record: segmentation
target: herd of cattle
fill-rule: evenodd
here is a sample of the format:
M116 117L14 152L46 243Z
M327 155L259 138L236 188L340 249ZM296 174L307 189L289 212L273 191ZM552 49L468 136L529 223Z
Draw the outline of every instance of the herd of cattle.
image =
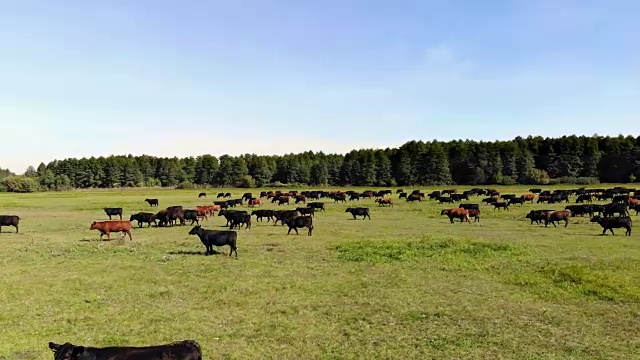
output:
M231 193L219 193L212 205L198 206L194 209L186 209L181 206L171 206L156 212L141 212L130 215L129 220L123 220L123 208L103 208L110 221L94 221L89 228L100 232L100 240L105 234L110 241L112 233L119 233L132 239L131 229L134 220L140 228L144 226L169 227L189 223L193 227L189 234L199 236L206 249L206 254L213 254L213 246L228 245L237 256L237 235L234 229L251 229L253 216L258 223L265 221L288 226L288 234L294 231L298 234L300 229L307 229L307 236L313 235L315 214L325 211L325 201L318 200L328 199L336 203L354 202L363 199L374 199L378 206L392 206L401 199L409 202L422 201L427 198L440 204L460 203L458 207L442 209L440 214L448 216L451 223L458 219L462 222L480 222L481 204L500 210L508 211L511 206L528 203L549 204L570 203L570 197L575 196L575 204L566 205L564 209L558 210L543 209L530 211L526 216L532 223L556 226L563 221L566 228L571 217L588 215L593 223L598 223L603 229L603 234L616 228L624 228L627 236L631 234L632 222L629 211L640 213L640 192L629 188L617 187L608 189L581 189L546 191L531 188L527 194L500 194L498 190L477 188L460 192L455 189L436 191L426 194L417 189L408 194L401 189L396 191L397 198L391 198L392 190L358 192L354 191L264 191L256 198L250 192L237 199L230 199ZM216 215L225 219L228 230L206 230L200 226L200 221ZM344 210L355 218L371 219L370 207L349 207ZM15 215L0 215L0 233L3 226L13 226L18 233L20 217ZM295 209L280 210L258 209L265 202L270 202L279 206L295 204ZM159 207L159 199L148 197L145 201L151 207ZM246 206L254 211L240 210L237 206ZM469 200L480 197L485 197L475 203ZM198 198L207 197L207 193L199 193ZM603 204L596 204L597 200L607 202Z

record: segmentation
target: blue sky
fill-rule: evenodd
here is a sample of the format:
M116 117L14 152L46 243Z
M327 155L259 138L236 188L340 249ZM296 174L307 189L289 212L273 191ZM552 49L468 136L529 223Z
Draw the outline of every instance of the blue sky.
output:
M0 1L0 151L3 155L0 166L21 172L29 165L56 158L145 153L159 156L250 153L273 154L303 151L345 152L353 148L398 146L411 139L510 139L520 135L560 136L566 134L640 134L640 1L630 0L463 0L330 0L320 1L250 0L218 1L212 0Z

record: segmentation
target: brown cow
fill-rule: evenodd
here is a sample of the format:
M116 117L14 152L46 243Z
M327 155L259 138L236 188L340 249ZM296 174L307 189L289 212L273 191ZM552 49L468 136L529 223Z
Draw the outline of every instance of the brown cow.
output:
M132 226L130 221L123 221L119 220L117 221L113 221L95 221L90 225L90 230L97 230L101 232L100 239L102 241L102 236L106 234L110 242L110 232L122 232L121 241L127 234L132 242L132 238L131 231Z
M465 221L470 223L469 212L469 210L458 208L453 208L451 209L444 209L441 211L441 215L446 215L449 217L450 221L453 225L454 222L453 219L456 218L460 219L460 223L461 222Z
M545 223L545 227L547 227L548 223L552 223L556 228L556 226L555 222L565 221L565 227L567 227L569 221L570 213L570 212L566 210L561 210L563 211L558 211L550 212L546 213Z
M257 205L260 206L262 205L262 201L261 199L257 199L253 198L255 199L250 199L248 205L249 207L253 207Z
M630 198L626 200L626 201L628 205L633 207L634 206L640 205L640 200L638 199Z
M524 202L529 201L532 203L534 202L535 198L535 194L529 193L521 195L520 200L521 198Z
M393 206L394 205L392 199L386 199L382 198L384 199L376 199L375 203L376 202L379 203L379 206L386 205L390 205L392 208Z

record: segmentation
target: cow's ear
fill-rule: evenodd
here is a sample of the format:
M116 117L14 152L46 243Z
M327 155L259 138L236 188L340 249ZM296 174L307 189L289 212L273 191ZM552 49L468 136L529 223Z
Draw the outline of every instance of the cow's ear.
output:
M62 346L63 345L52 343L54 342L49 342L49 347L53 352L57 352Z

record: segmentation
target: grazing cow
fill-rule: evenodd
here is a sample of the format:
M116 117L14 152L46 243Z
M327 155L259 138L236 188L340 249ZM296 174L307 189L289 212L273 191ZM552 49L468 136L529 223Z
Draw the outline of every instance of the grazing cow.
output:
M253 207L257 205L260 206L262 205L262 200L260 199L252 198L251 200L250 198L248 205L249 207Z
M132 214L130 217L130 222L137 221L140 228L142 228L143 223L148 223L148 227L150 227L152 223L156 224L155 217L156 216L152 213L145 212L141 212L136 214Z
M487 204L487 205L495 203L498 201L497 199L493 197L488 197L490 198L486 198L482 200L482 202Z
M441 212L441 216L446 214L449 218L452 224L454 223L453 219L460 219L460 223L461 222L465 221L470 223L469 214L469 210L467 210L459 208L454 208L450 209L443 209Z
M275 216L274 226L276 225L278 221L280 221L282 226L285 224L288 219L298 216L300 216L299 212L295 210L281 210L279 211L274 211L274 218Z
M494 207L494 211L498 209L504 209L508 211L509 209L509 204L504 202L495 202L492 204Z
M537 224L539 224L546 219L547 215L545 214L553 212L555 210L532 210L524 217L531 220L531 224L533 224L534 220Z
M130 221L121 221L115 220L113 221L101 221L99 222L95 221L90 225L90 230L97 230L101 233L100 236L100 240L102 240L103 235L107 235L109 242L110 240L110 232L122 232L123 234L121 240L125 237L125 234L129 236L129 237L132 242L132 237L131 230L132 226Z
M591 203L592 201L592 196L588 194L582 194L578 196L576 200L576 203L582 203L586 202Z
M360 194L353 192L355 193L350 194L349 201L354 201L358 200L359 202L360 198Z
M511 198L510 200L509 198L508 205L510 206L514 204L518 204L522 205L524 204L524 200L521 198Z
M474 222L480 222L480 210L478 209L468 209L469 214L469 218L473 218L475 219Z
M399 194L399 199L405 198L406 199L408 194L405 192L403 192Z
M319 210L325 211L325 204L322 202L312 202L307 204L307 207L310 207Z
M529 189L529 193L530 192L534 194L538 194L542 192L542 189L538 188L531 188L533 189Z
M408 196L406 200L408 201L406 202L410 202L417 201L422 202L422 197L417 194L412 194Z
M247 214L240 213L236 213L234 214L233 214L230 226L230 229L237 228L241 228L244 224L246 229L250 229L251 227L251 215Z
M297 217L288 218L285 222L289 229L286 235L290 235L291 230L295 230L296 234L299 235L298 228L308 228L308 236L312 236L313 229L314 229L312 217L308 216L295 216Z
M632 221L630 217L610 217L606 218L598 216L594 216L590 221L592 222L596 222L603 227L602 235L605 235L607 230L610 230L611 234L615 236L613 229L616 228L625 228L626 230L625 235L631 236Z
M402 189L397 189L396 192L396 194L402 193L405 191Z
M295 204L302 203L306 203L306 196L304 195L298 195L296 196L295 197Z
M394 204L392 199L386 199L382 198L380 199L376 199L376 201L379 205L380 206L384 205L388 205L392 207L393 207Z
M224 194L223 198L230 198L232 197L231 193L228 192Z
M256 220L262 222L262 219L266 217L268 222L272 220L274 215L274 210L256 210L251 213L251 215L256 215Z
M465 209L467 210L474 209L478 210L479 209L479 205L477 204L462 204L462 202L459 206L459 208Z
M11 226L15 227L16 231L17 234L19 230L19 223L20 219L19 216L13 215L0 215L0 234L2 230L2 226Z
M522 201L522 203L529 201L533 204L533 203L535 199L535 194L531 193L532 194L524 194L520 196L520 198Z
M205 255L210 255L214 254L213 246L217 246L219 247L227 245L230 247L229 257L235 252L235 256L237 259L237 232L230 230L208 230L204 229L199 225L197 225L189 231L189 235L197 235L200 239L206 249Z
M252 193L248 193L250 192L243 194L241 198L243 201L246 200L248 201L253 198L253 197Z
M309 207L299 207L295 209L302 215L308 215L314 217L315 217L315 208Z
M146 202L152 207L156 206L155 207L159 206L159 202L157 198L156 200L155 198L153 199L145 199L145 203Z
M199 192L198 198L205 197L207 196L206 192L201 192L200 194Z
M268 197L268 193L265 191L261 191L260 196L260 198L264 198Z
M114 216L118 215L121 221L122 219L123 208L104 208L104 211L107 216L108 214L110 221L112 218L112 216Z
M221 192L217 194L216 198L223 198L225 195L226 194Z
M552 223L556 228L556 226L555 222L565 221L565 227L569 226L568 225L570 215L569 211L563 210L561 211L555 211L546 213L545 223L545 227L547 227L548 223Z
M428 194L428 197L433 200L433 199L437 199L442 195L440 191L432 191L432 192ZM411 194L419 193L421 191L417 190L418 191Z
M628 216L627 205L624 203L612 203L604 205L604 211L603 213L604 217L608 217L613 216L618 213L621 217Z
M551 203L552 201L552 196L550 195L543 195L541 194L538 198L537 202L535 203Z
M109 347L99 348L80 346L74 345L68 342L64 344L57 344L49 341L49 347L54 353L55 360L202 360L202 355L200 346L196 341L190 340L183 340L185 341L175 342L170 344L142 347Z
M232 224L233 220L236 216L241 216L248 215L248 212L243 210L228 210L224 209L226 210L221 210L218 214L218 216L224 216L227 221L226 225L224 226L229 226Z
M368 216L369 220L371 220L369 208L348 208L344 211L351 213L355 221L357 215L358 216L363 216L363 220L365 220Z
M280 197L280 199L278 201L278 205L285 205L283 204L289 205L290 203L290 198L287 196L282 196L284 197Z
M173 223L176 218L175 214L176 213L169 210L163 210L158 212L158 213L154 215L154 220L157 220L157 227L160 227L173 226Z

